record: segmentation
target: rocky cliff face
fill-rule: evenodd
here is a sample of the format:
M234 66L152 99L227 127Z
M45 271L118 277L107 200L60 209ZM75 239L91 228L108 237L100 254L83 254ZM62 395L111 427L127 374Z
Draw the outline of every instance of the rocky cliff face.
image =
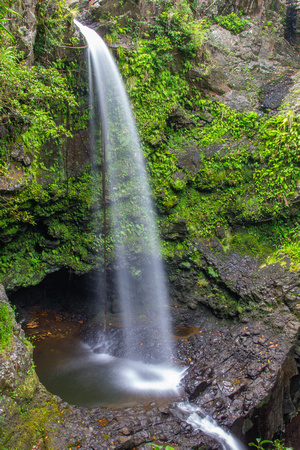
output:
M262 14L266 5L266 2L263 0L231 0L227 1L223 0L216 1L210 0L200 0L198 3L198 7L201 14L207 15L209 14L213 15L222 14L224 15L229 14L232 12L237 13L242 10L245 15L249 15L256 16ZM284 1L279 0L276 4L284 5ZM268 2L267 6L269 6L270 2Z
M178 312L178 324L189 326L198 323L193 316L198 314L199 305L203 305L220 318L233 318L240 314L241 324L228 327L222 322L212 328L208 324L204 312L199 320L201 333L199 338L197 334L188 338L193 364L187 376L186 390L193 401L205 407L219 421L232 428L242 438L246 436L248 442L255 439L255 435L270 437L284 430L286 425L297 413L299 393L299 362L297 342L299 338L299 273L290 272L287 267L277 264L261 267L257 259L231 251L226 255L219 243L215 241L197 244L201 257L197 263L187 258L182 265L181 273L175 275L172 269L172 297L181 308L186 304L193 313ZM179 344L181 358L184 359L183 345Z
M35 10L37 2L37 0L23 0L19 2L15 2L12 8L18 15L11 14L10 19L9 28L11 32L15 37L19 51L24 52L24 56L28 64L31 65L33 62L34 54L33 47L35 42L36 32L36 14Z
M217 25L211 27L208 42L206 46L209 53L208 61L210 65L208 71L204 64L204 68L194 67L189 75L192 80L210 93L225 94L221 97L216 97L224 102L231 108L241 111L257 110L261 108L260 93L263 87L271 80L283 78L287 71L292 68L296 69L300 68L300 57L292 51L288 43L282 40L283 29L282 24L272 21L271 30L266 35L262 35L263 24L258 19L251 26L236 36L229 31Z

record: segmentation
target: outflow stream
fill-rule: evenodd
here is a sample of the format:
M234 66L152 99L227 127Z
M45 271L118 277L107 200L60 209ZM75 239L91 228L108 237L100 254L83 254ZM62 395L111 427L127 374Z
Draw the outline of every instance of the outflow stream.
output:
M195 406L187 402L177 403L177 414L180 419L183 420L189 424L196 430L201 430L205 434L211 437L221 444L223 450L245 450L245 448L233 435L226 431L222 428L209 416L206 413L202 408Z

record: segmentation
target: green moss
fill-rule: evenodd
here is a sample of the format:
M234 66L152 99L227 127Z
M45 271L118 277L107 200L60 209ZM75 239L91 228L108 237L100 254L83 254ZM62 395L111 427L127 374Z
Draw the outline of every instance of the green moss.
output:
M203 98L189 83L183 66L173 64L175 44L174 36L181 36L175 22L170 21L168 9L157 21L156 35L149 34L141 41L137 41L137 49L130 55L127 50L121 54L121 67L126 78L144 141L144 147L155 196L161 211L169 214L160 219L162 228L166 230L169 221L180 218L187 219L189 234L187 241L213 235L217 225L222 224L228 228L235 224L252 226L252 236L259 232L265 221L273 222L284 216L289 221L289 211L294 214L290 207L297 192L300 177L298 159L299 119L291 115L266 117L259 121L256 112L239 113L218 102ZM265 249L256 246L251 236L247 244L237 239L235 244L242 252L247 251L254 255ZM247 22L233 14L226 18L236 25L236 31L241 31ZM168 242L163 248L169 255L177 253ZM198 168L187 162L198 155L199 161ZM184 122L177 126L176 119L177 110ZM176 172L184 173L183 181L177 181ZM188 60L194 64L197 57L190 54ZM165 48L166 55L159 54L161 48ZM274 240L274 247L278 248L279 242ZM157 107L156 102L160 102L162 110ZM159 78L162 71L165 78Z
M200 290L204 290L209 286L209 282L203 275L202 273L198 278L197 285L198 286Z
M188 224L189 238L202 238L211 235L214 231L217 224L225 223L225 218L222 219L221 211L226 209L226 204L223 198L217 194L212 195L205 193L201 193L194 189L190 188L181 195L179 202L170 215L162 220L162 224L173 220L182 218L187 220Z
M60 418L61 414L55 400L48 400L35 398L37 400L28 400L20 405L10 400L4 403L8 413L14 414L10 421L6 424L5 428L0 429L0 442L1 448L21 448L25 450L30 450L35 445L39 444L48 445L48 437L47 430L49 422Z
M17 374L15 378L16 387L12 393L8 390L0 395L1 406L5 412L5 423L0 423L0 447L4 449L13 448L32 449L32 447L38 443L46 445L48 423L52 421L56 421L61 415L55 398L50 396L46 391L42 391L33 365L24 373Z
M144 35L135 40L135 47L133 51L123 50L119 51L120 67L126 80L127 87L135 107L134 109L143 139L152 146L157 145L163 142L165 133L168 126L167 120L172 111L180 105L184 105L185 99L189 98L189 85L185 75L192 66L190 61L197 57L197 53L201 50L207 29L207 25L204 20L195 20L189 3L183 0L175 5L169 2L161 2L161 13L155 17L156 24L149 24L148 30L144 32Z
M14 316L13 312L10 306L4 302L0 302L0 351L6 348L9 344L13 336Z
M239 233L232 236L229 244L231 248L237 251L242 254L247 254L251 256L256 256L260 255L260 256L270 252L271 250L260 243L255 236L245 233Z
M215 315L219 317L228 319L236 317L240 315L243 310L242 306L237 299L233 298L229 293L220 288L216 285L212 283L212 286L208 285L205 291L205 295L201 295L199 298L199 302L207 306L213 310Z

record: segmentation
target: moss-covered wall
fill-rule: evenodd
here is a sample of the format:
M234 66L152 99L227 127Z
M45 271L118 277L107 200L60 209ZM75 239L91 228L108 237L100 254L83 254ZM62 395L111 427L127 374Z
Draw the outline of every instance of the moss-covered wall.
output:
M20 2L15 13L9 9L10 3L1 13L3 17L11 16L13 21L10 27L11 36L3 29L1 36L0 69L1 87L0 138L0 192L1 214L0 223L1 279L9 289L22 285L35 284L49 272L74 263L79 271L84 258L87 271L94 262L94 249L99 245L93 227L93 218L100 206L94 206L92 198L96 195L91 183L88 124L88 107L86 103L87 85L85 70L84 51L74 33L73 17L64 1L46 3L39 2ZM25 40L29 48L24 52L22 46ZM85 255L81 254L83 247Z
M16 322L14 315L2 285L0 285L0 410L1 414L0 427L0 448L16 448L31 449L35 445L41 446L45 443L47 438L45 428L47 421L59 416L58 408L56 399L46 391L39 382L35 372L32 357L32 345L25 338L24 333Z
M285 41L281 10L277 1L268 13L251 18L245 15L225 14L211 19L189 2L183 1L175 5L160 1L154 14L150 7L139 28L126 13L119 22L115 16L106 40L117 48L118 59L131 98L142 138L154 192L161 215L159 219L163 236L168 236L164 246L165 254L170 256L187 248L191 241L214 235L221 225L228 234L220 240L228 247L241 239L230 237L236 233L251 233L251 239L258 239L257 253L262 244L272 252L283 246L290 255L290 245L298 237L299 199L298 186L299 182L298 147L299 119L293 103L280 110L284 97L295 81L300 62L299 57ZM170 239L170 224L185 220L187 231L185 239ZM92 14L102 22L110 19L106 1L106 9L96 8ZM259 5L263 13L270 5L265 2ZM299 263L296 256L294 268Z

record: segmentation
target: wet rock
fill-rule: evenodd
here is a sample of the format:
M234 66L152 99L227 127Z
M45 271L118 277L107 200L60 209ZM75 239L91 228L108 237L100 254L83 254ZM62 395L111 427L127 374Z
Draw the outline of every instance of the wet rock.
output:
M188 128L197 124L194 119L191 119L185 110L181 109L177 107L177 108L172 111L169 115L167 122L168 126L176 130L183 128ZM204 120L203 126L206 122Z
M284 36L287 41L293 46L295 46L297 42L297 10L296 3L294 4L291 2L287 1L287 5L285 27Z
M24 147L21 143L21 145L16 145L12 147L11 153L11 157L17 161L23 161L24 155Z
M198 88L214 92L218 94L223 94L227 93L231 88L228 86L226 77L222 70L217 68L213 68L207 73L206 68L195 67L189 71L188 76L191 82L195 84Z
M300 68L300 57L283 39L283 27L281 19L277 13L268 13L272 22L272 30L264 30L263 35L258 21L252 21L250 27L246 27L242 32L236 35L218 25L211 25L209 33L209 38L204 45L206 52L205 64L195 66L189 73L190 79L199 88L214 96L232 108L240 111L259 110L260 105L258 93L264 85L271 81L275 74L284 73L288 68ZM205 12L208 14L209 6ZM274 39L274 29L276 33Z
M205 356L198 359L194 368L190 367L185 378L186 389L190 392L190 398L195 403L202 406L220 422L227 426L233 426L235 421L243 416L245 421L249 413L252 423L251 428L259 425L254 417L259 416L262 421L260 408L264 409L264 433L269 433L270 428L278 430L282 426L283 411L288 411L292 414L295 406L290 403L291 380L298 372L291 352L293 345L292 340L288 340L284 343L279 339L277 334L262 323L252 324L248 327L238 325L230 329L225 327L220 331L201 333L202 344L205 349ZM207 385L205 381L197 382L203 368L202 376L204 377L207 366L213 368L213 378L217 381ZM270 409L264 408L264 403L260 406L260 396L270 399L266 401ZM197 358L197 351L193 346L190 350L189 357ZM281 366L283 371L277 372L275 366ZM244 338L245 346L241 346ZM265 397L264 396L266 392L270 393ZM180 341L179 348L183 345Z
M118 442L119 443L124 445L124 447L125 448L129 448L126 446L125 445L127 443L131 440L131 437L125 436L121 436L117 438Z
M27 427L23 421L30 420L30 414L39 404L39 408L46 408L46 404L52 397L39 382L33 368L32 355L32 346L25 339L24 333L19 324L14 323L11 341L4 351L0 350L0 409L2 422L1 427L0 442L0 446L7 445L11 448L16 448L20 447L20 436L19 431ZM0 308L4 305L10 309L10 306L4 288L0 284ZM26 438L23 437L22 444L26 445ZM39 420L36 420L38 426L40 425Z
M192 147L184 149L184 153L179 156L177 164L179 168L184 170L190 174L192 176L196 175L200 169L201 157L199 150Z
M57 240L44 239L43 242L43 247L50 248L48 249L53 249L59 246L60 242L61 241Z
M288 70L286 74L282 74L278 79L278 77L270 82L266 84L262 87L260 97L261 105L263 109L269 109L274 110L278 109L284 98L285 98L293 84L292 76L295 72L292 70Z
M26 167L30 165L31 165L31 160L29 156L28 155L24 155L23 159L23 163Z
M283 301L297 316L299 315L297 298L299 298L300 290L299 274L288 270L286 266L278 263L274 264L261 266L257 258L246 255L242 255L234 251L225 253L218 245L214 248L214 244L205 242L198 242L196 247L205 260L206 267L210 274L217 281L224 283L228 290L237 295L246 303L253 302L268 305L278 305Z
M5 126L1 125L0 128L0 138L2 139L7 135L8 131Z
M207 383L207 381L203 381L198 385L197 385L194 391L190 394L189 399L190 400L192 401L193 400L196 398L207 389L210 383ZM220 410L222 406L221 402L218 401L216 404L216 408Z
M195 405L199 405L221 425L239 430L239 437L248 440L254 434L268 437L284 428L283 417L288 417L294 414L299 395L297 386L298 372L293 350L294 341L299 331L299 323L290 313L288 309L279 308L270 319L272 325L267 325L267 321L250 321L246 324L231 324L219 323L215 317L206 311L178 311L178 320L198 326L198 332L176 339L176 360L188 368L182 384L184 390L181 395L182 400L189 400ZM85 449L93 448L102 449L112 448L125 449L137 448L141 450L150 442L165 443L185 449L203 445L212 450L219 447L215 442L178 418L176 403L156 402L112 409L107 407L91 408L73 407L62 402L58 403L61 416L58 420L50 421L47 430L49 446L55 450L75 443ZM15 389L16 372L14 368L14 359L10 357L10 365L1 379L5 381L6 391ZM272 327L280 316L286 327L282 334ZM287 287L284 281L280 286Z
M187 226L187 221L184 219L178 219L175 221L170 221L168 227L168 229L163 232L164 239L167 240L173 241L174 240L178 240L182 241L186 238L188 233Z
M217 238L222 239L225 237L225 231L224 227L220 226L218 226L216 230L216 234Z
M258 95L256 91L245 91L241 92L241 91L230 90L224 97L223 101L225 100L226 103L229 108L242 112L247 112L252 109L253 105L254 104L258 102Z
M210 244L211 244L211 248L214 249L215 252L223 252L223 248L221 244L217 239L213 238L212 237Z
M197 308L197 304L194 302L189 302L191 303L187 303L189 304L187 305L189 309L194 310L198 309Z
M13 182L13 180L8 179L4 177L0 177L0 191L5 192L12 192L20 190L23 187L24 183Z
M213 0L200 0L198 3L199 12L203 14L212 14L212 16L221 14L225 15L229 14L233 12L237 14L242 10L246 16L254 16L262 14L263 8L263 2L259 0L237 0L233 1L223 0L219 0L217 3Z

